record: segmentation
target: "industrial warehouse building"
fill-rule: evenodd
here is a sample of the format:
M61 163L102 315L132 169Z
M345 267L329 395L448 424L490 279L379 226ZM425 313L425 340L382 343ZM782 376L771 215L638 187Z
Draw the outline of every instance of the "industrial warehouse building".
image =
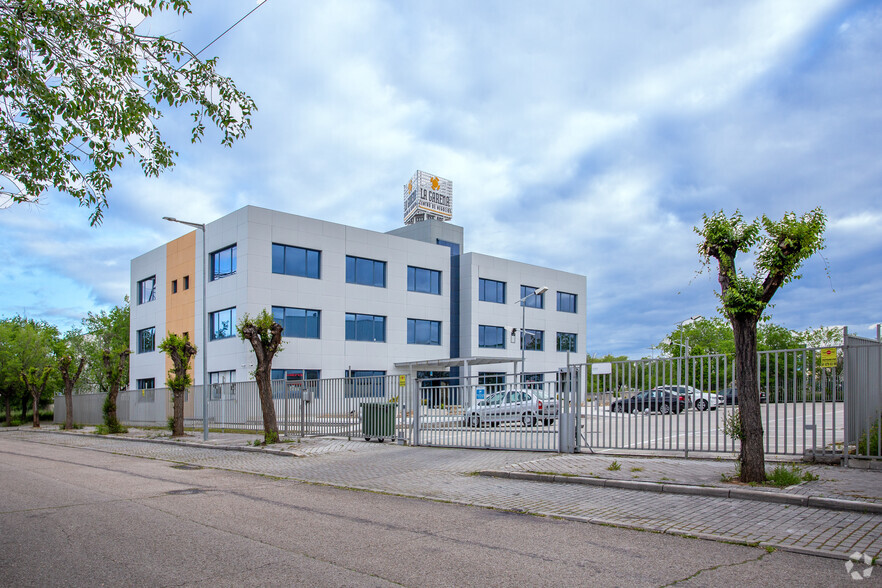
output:
M448 222L452 212L452 183L418 171L405 188L405 226L383 233L247 205L204 226L204 236L198 229L131 260L131 388L163 388L170 363L156 347L168 332L186 333L202 352L203 329L208 329L207 355L209 383L251 381L254 359L250 344L236 337L236 324L246 313L253 316L266 308L284 328L284 345L273 361L273 379L315 379L402 374L437 377L466 375L457 364L471 364L467 372L490 384L523 373L526 380L546 380L567 364L567 352L583 359L586 347L586 276L464 251L464 229ZM202 369L194 369L194 384L202 384ZM520 368L521 340L525 341L524 366ZM203 273L207 277L203 307Z

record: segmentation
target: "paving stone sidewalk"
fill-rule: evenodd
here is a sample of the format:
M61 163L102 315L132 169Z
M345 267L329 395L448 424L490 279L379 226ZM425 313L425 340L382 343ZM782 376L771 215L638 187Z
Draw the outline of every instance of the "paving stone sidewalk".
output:
M587 473L614 475L627 479L639 474L644 482L667 477L682 483L707 481L708 487L720 486L719 472L735 468L731 462L558 454L407 447L385 443L309 438L264 450L246 446L259 436L212 434L207 444L195 433L182 442L156 438L158 433L133 431L124 439L72 434L37 434L32 430L20 430L8 436L18 440L110 452L286 478L294 480L389 493L646 530L784 549L796 552L843 558L859 551L877 558L882 556L882 515L878 514L698 495L667 494L626 489L478 476L477 471ZM879 472L862 470L835 477L834 468L811 466L818 474L830 489L849 488L867 499L879 500ZM615 459L622 467L614 472L604 469Z
M732 477L736 470L735 460L698 458L689 459L618 456L590 454L552 454L535 460L509 465L507 471L553 474L561 477L574 476L599 479L636 481L663 484L678 484L709 488L738 488L739 486L723 480ZM882 471L825 465L773 462L767 462L767 471L777 466L795 467L801 472L818 478L785 488L765 486L756 489L765 492L836 499L882 505Z

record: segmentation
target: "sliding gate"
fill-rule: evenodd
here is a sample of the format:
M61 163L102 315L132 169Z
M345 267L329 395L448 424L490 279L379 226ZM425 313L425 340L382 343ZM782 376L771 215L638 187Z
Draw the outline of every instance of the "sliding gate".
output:
M414 380L411 387L412 427L412 443L416 445L467 448L574 452L578 436L576 410L579 402L576 397L580 388L577 373L573 369L541 374L529 374L530 381L519 383L510 375L491 380L477 378L436 379Z

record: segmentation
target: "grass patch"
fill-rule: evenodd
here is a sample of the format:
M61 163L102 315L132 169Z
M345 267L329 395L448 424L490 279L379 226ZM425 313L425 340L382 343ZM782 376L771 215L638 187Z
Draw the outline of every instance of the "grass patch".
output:
M641 472L645 469L642 467L633 467L629 470L632 472Z
M617 471L621 470L621 464L616 460L614 460L607 468L607 470L612 471Z
M771 473L767 473L767 478L766 485L783 488L805 482L817 480L818 476L795 465L788 466L784 465L777 465Z
M83 425L75 423L74 422L70 428L70 430L78 430L83 429ZM67 428L65 423L63 423L58 426L62 430L66 430Z

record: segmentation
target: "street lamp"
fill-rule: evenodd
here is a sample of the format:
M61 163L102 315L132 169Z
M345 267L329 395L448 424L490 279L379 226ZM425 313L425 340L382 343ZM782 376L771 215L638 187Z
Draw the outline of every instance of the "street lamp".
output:
M208 393L207 348L208 331L207 320L207 303L206 296L207 266L208 260L206 252L206 229L205 224L183 221L172 217L164 216L163 220L179 223L199 229L202 233L203 262L202 265L202 326L203 336L202 340L203 380L202 390L203 404L203 439L208 441Z
M522 305L522 322L520 343L521 349L521 377L523 380L524 374L525 350L525 307L526 309L525 301L532 296L539 296L548 291L548 287L542 286L518 300L516 303Z

